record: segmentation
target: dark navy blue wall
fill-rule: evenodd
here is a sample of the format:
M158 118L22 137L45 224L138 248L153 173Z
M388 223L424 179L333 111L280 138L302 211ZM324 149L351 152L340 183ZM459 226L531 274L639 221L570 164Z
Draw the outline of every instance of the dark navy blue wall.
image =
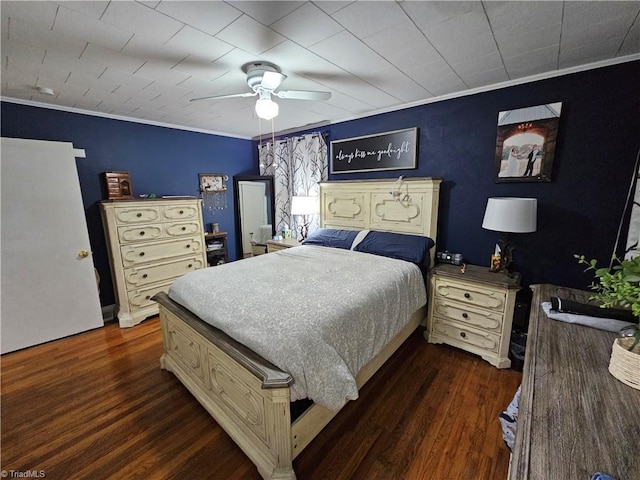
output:
M103 306L114 304L114 296L98 202L106 197L100 173L107 171L130 171L133 191L136 196L143 193L160 195L198 195L198 173L223 173L229 176L227 198L228 208L214 213L204 209L204 224L219 222L221 230L227 231L231 260L236 258L232 177L239 174L257 174L257 165L252 157L253 143L249 140L186 131L10 103L4 101L1 105L1 135L7 137L73 142L75 148L84 149L87 158L76 160L95 264L101 276L101 302Z
M414 170L333 175L331 179L378 178L404 176L443 176L437 248L462 252L469 263L487 265L498 234L481 229L481 224L487 198L493 196L535 197L539 199L538 231L532 234L514 235L516 264L525 285L548 282L584 289L592 280L573 259L573 253L583 253L606 264L613 248L640 144L640 97L636 82L640 76L640 62L632 62L449 100L329 126L325 128L329 141L411 127L420 128L418 168ZM113 303L113 295L97 201L104 198L100 176L103 171L122 170L131 172L134 193L155 193L159 195L197 195L197 173L224 172L231 178L238 174L257 174L258 164L255 142L19 105L2 102L1 136L73 142L75 147L86 149L87 157L77 162L96 265L102 277L101 298L103 306ZM494 158L498 112L559 101L563 103L552 183L495 183ZM205 223L216 221L230 234L231 257L236 259L233 217L233 197L231 189L228 193L228 209L215 215L205 212Z
M481 229L487 198L494 196L538 197L538 231L532 234L518 234L511 236L517 246L513 256L517 269L523 273L523 284L550 283L585 289L592 280L575 261L572 254L579 253L598 258L606 265L612 252L640 144L640 62L632 62L463 97L361 119L330 125L322 130L329 133L328 141L413 127L419 127L419 148L418 169L412 170L330 175L330 179L384 178L401 176L443 176L437 248L463 253L466 261L473 264L487 265L499 234ZM551 183L495 183L494 161L498 112L554 102L562 102L561 120Z

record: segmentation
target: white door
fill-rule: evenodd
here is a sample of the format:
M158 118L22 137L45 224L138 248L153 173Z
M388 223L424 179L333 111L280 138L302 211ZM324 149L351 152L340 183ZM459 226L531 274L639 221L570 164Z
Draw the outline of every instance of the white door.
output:
M75 159L75 155L83 151L74 149L71 143L2 138L0 151L1 201L1 288L0 353L6 353L102 326L103 322Z
M252 255L251 238L251 233L258 233L260 227L268 223L265 197L266 193L266 184L263 182L240 181L239 184L240 193L239 197L241 217L241 225L243 252L243 258Z

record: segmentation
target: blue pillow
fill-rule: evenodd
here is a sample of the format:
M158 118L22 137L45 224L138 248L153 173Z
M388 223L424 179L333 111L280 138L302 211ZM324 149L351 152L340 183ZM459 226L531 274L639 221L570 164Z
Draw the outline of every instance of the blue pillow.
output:
M388 232L370 231L367 235L353 250L408 261L420 265L428 265L430 260L429 251L435 244L433 240L429 237Z
M358 233L356 230L340 230L336 229L320 228L311 233L308 238L301 243L304 245L315 245L346 249L350 249L355 238Z

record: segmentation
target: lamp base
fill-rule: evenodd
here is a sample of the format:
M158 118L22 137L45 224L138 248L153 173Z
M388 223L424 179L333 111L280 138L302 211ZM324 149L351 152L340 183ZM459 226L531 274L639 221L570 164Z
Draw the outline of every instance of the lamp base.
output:
M491 255L491 264L490 271L496 273L503 273L510 277L512 277L511 269L513 257L512 255L514 247L508 240L506 233L504 238L498 240L498 247L500 251L500 255Z

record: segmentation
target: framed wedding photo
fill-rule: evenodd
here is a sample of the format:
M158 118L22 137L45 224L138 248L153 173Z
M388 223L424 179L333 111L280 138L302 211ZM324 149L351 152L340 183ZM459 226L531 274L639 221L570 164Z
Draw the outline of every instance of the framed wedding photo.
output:
M494 166L496 174L496 183L517 182L552 182L552 170L555 153L562 102L548 104L506 111L499 112Z

